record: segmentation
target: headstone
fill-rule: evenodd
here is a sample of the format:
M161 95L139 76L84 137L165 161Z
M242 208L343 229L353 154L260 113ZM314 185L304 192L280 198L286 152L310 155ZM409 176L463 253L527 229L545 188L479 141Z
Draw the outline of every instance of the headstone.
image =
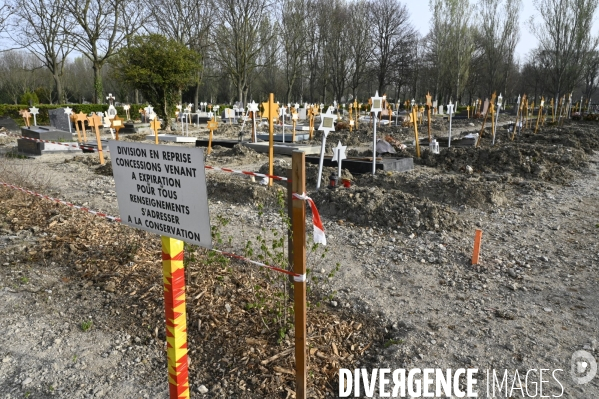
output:
M305 120L307 116L307 109L305 108L300 108L298 111L300 121L301 120Z
M487 99L485 99L483 107L482 115L485 115L487 113L489 105L489 100Z
M438 106L438 111L439 115L443 115L444 110L443 107L444 109L443 105L439 105L441 106Z
M62 108L55 109L49 110L50 125L55 129L70 132L69 128L70 120L65 113L65 109Z
M0 117L0 128L4 128L10 131L19 131L19 127L17 123L11 118L7 116L5 117Z
M111 119L112 119L117 115L117 111L115 107L112 105L110 105L106 113L106 116Z

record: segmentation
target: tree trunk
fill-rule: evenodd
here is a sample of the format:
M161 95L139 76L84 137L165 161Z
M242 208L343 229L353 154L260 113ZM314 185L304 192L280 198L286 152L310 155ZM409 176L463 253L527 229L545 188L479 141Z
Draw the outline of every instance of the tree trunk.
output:
M135 89L135 104L139 104L140 103L139 100L139 90L137 89Z
M57 103L60 104L64 104L65 102L63 90L62 85L60 78L57 73L53 73L53 78L55 82L55 87L57 95Z
M167 129L170 125L170 119L168 109L168 104L166 94L164 97L164 110L163 108L164 116L164 123L162 127L162 130L167 130Z
M101 73L102 65L99 63L94 63L92 68L94 72L94 97L93 102L97 104L102 104L103 90L102 77Z
M197 83L196 81L196 85L194 97L194 110L198 111L199 103L200 84L200 83L199 79Z

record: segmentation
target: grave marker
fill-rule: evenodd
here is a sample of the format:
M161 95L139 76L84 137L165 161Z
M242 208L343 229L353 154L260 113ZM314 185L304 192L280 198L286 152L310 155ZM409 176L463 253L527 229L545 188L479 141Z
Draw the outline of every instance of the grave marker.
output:
M495 143L496 129L498 123L498 119L501 106L502 106L502 102L503 98L501 94L500 92L500 94L497 101L497 113L495 123L495 125L493 129L493 136L492 145L496 144Z
M126 116L128 122L131 118L130 117L130 106L129 104L125 104L124 106L123 104L123 108L126 113Z
M539 111L536 124L535 130L534 134L536 134L538 130L539 124L540 119L541 121L543 109L544 103L544 97L541 97L541 103L540 101Z
M252 102L248 104L248 112L251 112L252 124L252 142L257 142L256 131L256 122L255 122L259 107L257 103L255 103L252 99Z
M30 123L29 119L31 118L31 113L27 110L23 110L23 112L21 112L21 114L25 123L26 127L30 127Z
M377 90L375 96L369 99L372 105L370 110L374 117L373 122L373 155L372 174L375 175L376 173L376 156L377 158L376 149L376 145L377 141L376 136L376 121L378 113L382 111L383 98L378 96L378 92Z
M100 115L94 114L90 117L87 117L88 124L90 128L94 129L95 134L97 143L97 148L101 165L105 164L104 156L103 155L102 146L99 128L101 124L101 120Z
M413 106L411 112L412 116L411 118L414 128L415 142L416 154L417 158L420 158L420 149L418 133L417 120L417 109Z
M338 163L338 177L340 180L342 172L342 160L346 159L346 150L347 146L342 146L340 142L341 141L338 141L338 145L333 149L333 155L332 162L337 161Z
M274 158L274 120L278 114L279 106L278 104L274 102L274 93L269 93L269 101L262 104L264 111L263 117L267 118L269 125L269 175L273 175L274 165L273 166ZM269 177L269 186L273 186L273 179Z
M85 123L87 120L87 116L80 111L78 114L74 115L76 129L77 131L79 141L81 142L81 137L79 127L79 123L81 123L81 133L83 134L84 142L87 143L87 139L86 132Z
M123 126L122 121L123 121L117 114L110 122L110 127L115 130L116 135L116 139L118 142L119 138L119 131Z
M448 105L449 121L449 129L448 144L448 148L450 148L451 144L452 123L452 117L454 104L451 102L451 98L450 101Z
M477 147L480 145L481 141L484 131L489 112L490 107L492 111L494 108L494 104L496 96L496 95L495 91L492 95L490 103L488 99L485 100L485 109L483 121L479 135L475 146ZM492 120L494 124L494 115L492 115ZM489 108L489 103L491 105Z
M153 114L152 113L150 117L151 119L150 126L153 131L154 131L155 139L155 144L158 144L158 131L161 127L161 123L159 119Z
M427 115L428 117L428 130L429 144L432 140L431 131L431 114L432 102L431 104L432 97L429 91L426 96Z
M64 113L66 114L68 123L69 131L69 133L72 133L71 123L71 119L70 117L72 113L72 109L68 106L64 108Z
M33 114L34 120L34 126L37 126L36 115L39 114L39 110L36 106L29 108L29 111L32 116Z
M112 139L115 139L114 133L112 128L110 127L111 125L111 121L109 117L108 116L104 116L103 119L103 125L104 127L108 127L111 135Z
M209 131L209 141L208 146L207 155L210 155L212 151L211 145L213 137L213 131L217 129L218 128L218 124L216 120L216 116L214 116L213 119L207 122L207 127Z
M323 135L321 143L321 147L319 165L318 178L316 188L319 189L320 187L322 176L323 162L326 143L326 139L330 131L335 131L334 123L335 119L335 115L332 114L330 110L328 110L327 113L321 116L321 123L318 130L323 132Z

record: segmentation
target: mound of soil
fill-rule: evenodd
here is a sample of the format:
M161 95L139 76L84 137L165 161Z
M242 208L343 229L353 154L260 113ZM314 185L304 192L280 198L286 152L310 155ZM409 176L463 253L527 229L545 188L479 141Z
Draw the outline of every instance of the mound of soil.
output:
M251 176L242 176L229 174L211 173L207 175L207 187L208 197L212 200L223 201L228 203L245 204L261 204L266 208L273 208L277 206L279 196L286 197L286 191L277 185L270 187L266 185L259 184L260 178L255 178L257 183L252 184L247 181Z
M507 143L502 146L477 148L455 148L444 149L438 154L433 154L429 151L423 151L420 161L415 158L415 162L428 166L435 167L456 172L465 171L467 166L471 166L477 173L507 173L529 179L538 179L563 184L568 183L574 177L574 172L588 166L588 156L584 151L575 148L553 147L546 147L523 143Z
M526 131L518 138L518 142L546 145L555 145L579 149L590 155L595 150L599 150L599 136L594 128L591 130L582 128L578 126L576 127L555 128L545 129L542 133L534 134L534 129L532 132Z
M506 183L510 180L508 176L489 176L487 180L483 177L460 174L439 175L404 173L380 174L375 177L370 174L361 175L356 181L356 185L368 187L378 187L384 189L395 189L420 198L426 198L434 202L459 206L464 204L474 207L481 207L486 205L501 206L508 202L506 195L507 188Z
M437 204L427 199L422 199L398 190L387 190L374 187L355 187L335 190L323 189L311 194L317 205L320 213L328 216L346 220L357 224L366 225L372 224L380 226L397 227L407 230L419 229L434 230L440 230L455 229L459 222L456 212L443 205Z

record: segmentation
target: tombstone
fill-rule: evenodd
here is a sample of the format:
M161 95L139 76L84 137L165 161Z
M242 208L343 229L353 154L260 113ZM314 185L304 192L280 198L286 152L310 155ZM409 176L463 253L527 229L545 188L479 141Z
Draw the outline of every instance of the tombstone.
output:
M307 117L307 109L305 108L300 108L298 111L300 121L301 120L305 120Z
M19 127L17 123L11 118L7 116L3 117L0 117L0 128L4 128L10 131L19 131Z
M438 113L439 115L443 115L444 110L443 107L444 109L443 105L439 105L441 106L438 106Z
M50 126L57 130L65 131L70 132L69 126L71 122L69 117L65 113L65 108L58 108L56 109L49 110Z
M113 119L117 114L117 111L115 107L111 104L108 109L106 113L106 115L109 119Z
M434 100L432 104L432 108L435 109L439 108L438 107L438 103L437 100Z

